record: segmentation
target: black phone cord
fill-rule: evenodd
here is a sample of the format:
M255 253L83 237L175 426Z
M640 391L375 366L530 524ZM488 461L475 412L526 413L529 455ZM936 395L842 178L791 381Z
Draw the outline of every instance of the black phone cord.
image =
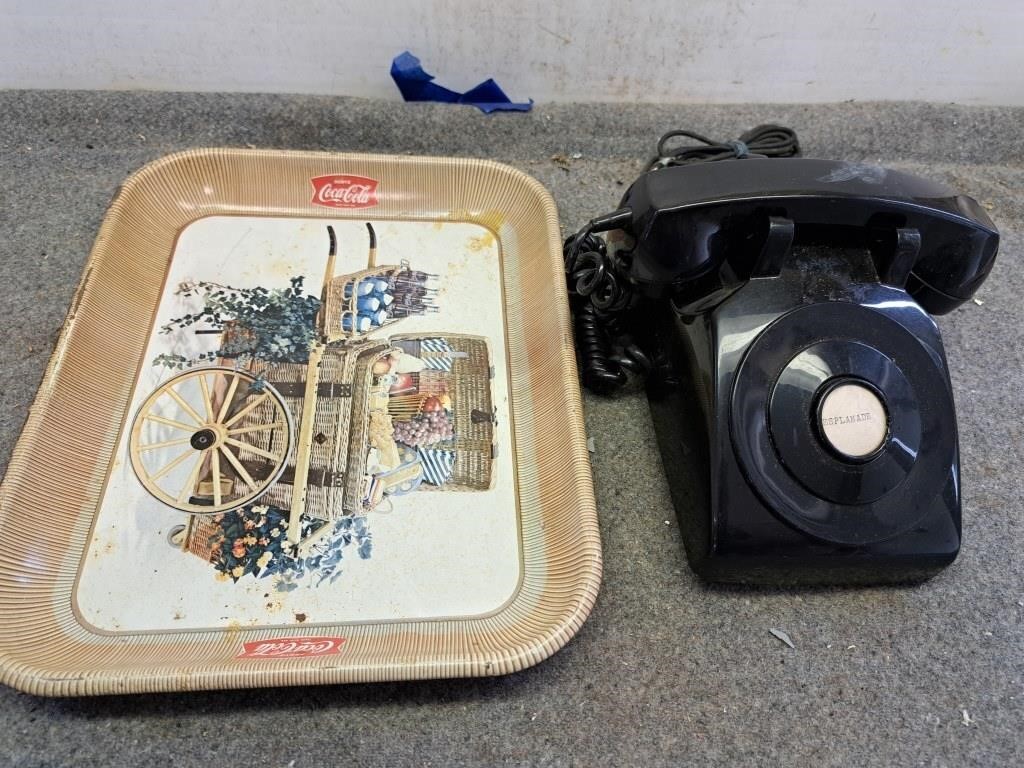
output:
M626 268L609 255L605 241L591 230L600 223L591 222L576 235L567 238L563 245L563 256L574 326L581 380L590 391L609 394L627 383L626 370L644 374L650 367L649 360L622 324L624 312L633 301L633 291L618 275Z
M720 142L687 130L679 129L667 132L658 140L657 155L648 163L647 170L694 163L734 159L792 157L800 155L799 138L792 129L774 124L762 124L748 131L735 140ZM694 144L673 145L674 139L687 138L700 143Z
M627 278L628 266L624 258L609 255L606 243L597 233L626 226L631 218L631 210L621 209L593 220L563 243L563 261L573 321L581 381L586 388L601 394L612 394L627 382L626 370L645 375L653 365L650 358L635 341L628 327L629 310L638 300ZM800 149L796 133L789 128L765 123L752 129L735 140L718 142L687 130L670 130L659 139L657 149L658 155L649 162L646 171L654 172L661 168L692 163L735 159L798 156ZM672 141L681 137L692 139L699 145L670 146Z

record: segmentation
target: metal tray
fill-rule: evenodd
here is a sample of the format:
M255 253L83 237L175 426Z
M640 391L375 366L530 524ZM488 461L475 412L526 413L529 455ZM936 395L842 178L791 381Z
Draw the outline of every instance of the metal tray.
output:
M600 545L564 289L556 206L538 182L507 166L481 160L209 149L178 153L150 163L127 180L109 208L0 493L0 533L15 546L0 566L0 680L32 694L63 696L492 675L517 671L552 655L576 633L593 605L600 579Z

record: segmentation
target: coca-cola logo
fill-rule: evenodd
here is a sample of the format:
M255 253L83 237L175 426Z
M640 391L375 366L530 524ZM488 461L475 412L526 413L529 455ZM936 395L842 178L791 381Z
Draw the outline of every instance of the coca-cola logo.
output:
M342 645L346 639L342 637L299 637L273 640L263 640L244 643L243 650L236 658L288 658L330 655L339 653Z
M355 175L342 174L316 177L311 179L314 190L311 203L318 205L335 208L362 208L375 206L378 202L377 193L378 180Z

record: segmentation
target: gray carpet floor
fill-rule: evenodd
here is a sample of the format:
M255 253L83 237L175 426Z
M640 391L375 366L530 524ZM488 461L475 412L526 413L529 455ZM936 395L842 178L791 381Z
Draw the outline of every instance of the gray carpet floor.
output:
M566 232L614 204L661 132L677 125L727 139L760 122L777 121L798 129L807 155L885 164L935 177L984 202L1003 234L1002 256L975 302L941 319L957 400L963 464L965 546L956 564L927 584L910 588L779 590L710 587L698 582L686 566L644 398L637 390L614 399L585 398L605 556L605 578L597 606L579 635L557 655L529 671L495 679L47 701L0 688L0 764L104 766L109 764L307 766L344 765L680 765L1012 765L1024 762L1024 539L1021 472L1024 347L1021 342L1024 232L1024 110L892 103L798 106L536 105L532 113L483 116L471 108L294 96L0 92L0 463L6 466L106 207L122 178L148 161L177 149L214 145L484 156L510 163L537 177L555 195ZM785 629L796 646L788 649L768 631ZM550 156L579 153L564 170Z

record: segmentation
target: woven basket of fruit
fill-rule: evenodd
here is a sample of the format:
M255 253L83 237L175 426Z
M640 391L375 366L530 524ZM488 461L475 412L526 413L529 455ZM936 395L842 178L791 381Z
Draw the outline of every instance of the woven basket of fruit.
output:
M418 370L411 370L412 366L395 364L402 369L391 388L388 410L393 425L394 439L398 444L415 449L424 465L426 480L421 490L482 490L490 487L493 455L494 425L491 391L492 369L489 362L487 345L484 339L470 335L446 334L442 337L393 336L390 343L409 359L416 360Z

